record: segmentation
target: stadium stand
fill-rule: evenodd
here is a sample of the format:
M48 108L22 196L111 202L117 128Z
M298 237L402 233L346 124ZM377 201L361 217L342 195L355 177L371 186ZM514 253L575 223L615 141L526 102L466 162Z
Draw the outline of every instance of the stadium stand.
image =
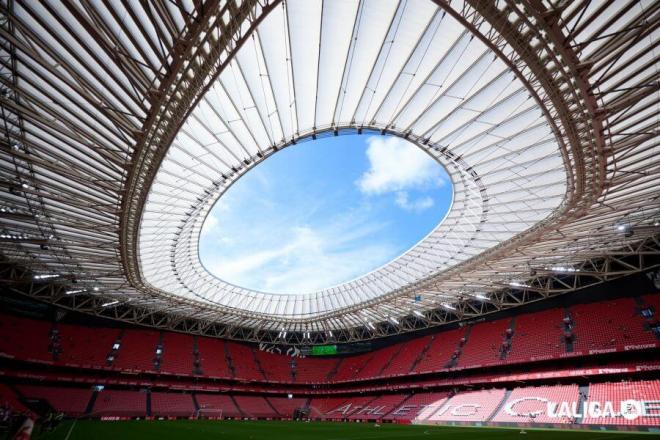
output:
M530 422L541 423L570 424L574 422L574 418L565 416L559 417L551 417L547 412L547 402L560 403L566 402L570 406L577 405L579 401L579 387L576 385L561 385L557 386L549 386L517 388L513 390L497 414L493 417L492 421L499 422L530 423Z
M265 380L264 374L260 371L255 361L254 348L238 343L227 342L226 344L232 364L234 368L234 377L238 379L253 381L261 381ZM284 358L279 361L284 361L287 359Z
M500 350L504 334L506 330L509 326L510 320L506 319L502 319L494 321L482 323L472 326L466 343L458 359L457 365L463 368L475 368L502 363L500 356Z
M313 358L293 358L292 362L295 367L292 367L292 371L295 371L295 383L322 383L328 381L331 374L338 367L339 360L335 359L325 359Z
M238 418L243 416L237 407L233 399L229 396L225 394L216 394L196 393L195 398L198 403L200 412L201 415L209 417Z
M74 388L69 387L65 388L38 386L18 386L19 391L25 398L40 399L46 400L56 411L60 411L72 416L79 416L84 414L92 396L92 391L90 388L86 389Z
M146 399L147 393L142 391L105 390L99 392L96 398L92 412L95 416L111 416L142 417L146 416Z
M48 335L51 325L44 321L36 320L9 315L3 315L0 321L0 352L3 356L13 358L36 362L53 363L53 357L48 348L49 343L48 339ZM21 337L16 337L16 335L21 335Z
M16 392L8 386L4 384L0 383L0 407L10 409L17 412L26 412L28 411L24 404L20 402L20 399Z
M429 338L424 337L414 339L407 343L396 344L397 349L396 352L382 371L380 375L382 377L387 377L404 375L409 374L414 365L415 361L421 356L423 350L429 342Z
M284 357L280 355L268 353L257 349L255 352L256 361L259 367L264 374L266 379L271 382L288 383L292 382L291 358Z
M429 344L426 349L421 358L417 364L413 367L413 372L418 373L424 373L428 372L439 371L445 368L452 358L452 356L459 346L463 337L465 336L465 329L457 329L445 332L441 335L439 334L429 337Z
M446 403L448 396L448 392L434 392L430 393L422 393L414 394L404 401L387 416L394 420L415 420L422 421L426 420L438 410Z
M203 375L206 376L216 378L230 378L232 375L226 357L225 341L223 340L211 338L198 338L198 348L200 355L200 367Z
M175 393L151 392L151 414L156 417L160 416L181 417L189 417L194 415L196 410L191 394Z
M375 354L376 353L368 353L349 357L342 360L334 376L330 377L332 381L338 382L355 380L357 378L363 379L362 371L371 361Z
M295 411L302 408L306 407L307 399L297 398L273 397L265 397L266 401L269 403L271 407L275 409L276 413L285 418L293 417Z
M163 349L162 360L160 368L160 372L185 375L189 375L193 373L193 338L188 335L168 332L164 334L163 341Z
M485 422L489 419L505 397L506 389L487 389L489 390L471 391L459 393L450 398L440 409L428 417L428 421L450 421L473 422Z
M516 318L515 326L515 332L512 339L512 348L507 357L507 361L511 363L516 362L522 362L530 360L539 360L559 357L563 353L566 351L563 339L563 325L564 313L563 309L555 308L537 313L524 314Z
M638 312L638 308L632 298L621 298L616 300L594 303L577 305L570 307L571 314L575 322L575 350L579 350L590 354L599 352L616 351L621 351L628 347L638 345L652 345L656 344L656 339L652 333L644 328L644 320Z
M148 330L136 330L130 329L125 331L121 339L120 347L117 356L112 364L114 368L122 370L137 371L155 371L154 362L156 354L156 349L159 339L159 332Z
M107 358L119 336L120 330L88 328L81 326L76 326L64 324L59 326L62 352L59 359L60 364L88 368L96 368L108 364Z
M399 343L362 354L336 358L297 358L261 351L245 344L183 334L139 329L120 330L113 328L57 324L57 338L58 361L53 354L53 324L6 314L0 322L0 356L30 362L93 369L156 373L261 382L315 384L350 382L402 375L471 369L488 366L544 361L566 357L654 348L660 345L660 341L651 330L655 318L644 318L639 310L643 307L630 298L571 306L566 310L558 308L518 316L513 320L503 318L412 339L404 345ZM565 313L570 314L570 331L575 335L570 346L565 340ZM658 295L640 298L640 304L653 304ZM511 340L510 349L502 356L503 342ZM29 339L10 337L15 331L28 335ZM199 368L195 368L195 340L198 353ZM507 334L510 324L515 327Z
M606 402L611 402L613 406L612 417L584 417L582 423L586 424L609 425L635 425L660 426L660 380L652 381L637 381L613 383L590 384L588 402L598 402L602 411L605 411ZM641 407L634 408L631 414L640 416L633 418L627 418L622 415L626 401L633 399L641 403Z
M233 398L237 406L240 410L240 412L249 417L258 418L268 418L280 416L264 397L258 396L234 396Z

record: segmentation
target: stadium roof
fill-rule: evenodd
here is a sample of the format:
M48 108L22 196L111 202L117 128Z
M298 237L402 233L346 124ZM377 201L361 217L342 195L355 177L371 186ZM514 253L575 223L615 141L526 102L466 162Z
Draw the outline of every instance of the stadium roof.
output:
M660 6L657 2L477 1L211 1L202 2L100 3L2 1L2 92L3 148L0 154L2 178L2 252L22 292L71 308L150 325L252 340L324 341L365 339L475 316L564 292L649 266L643 255L657 255L660 203L658 29ZM279 150L304 139L364 132L388 133L411 140L445 166L454 184L454 200L448 215L432 233L410 251L377 270L344 284L319 291L285 295L252 291L215 278L199 262L198 243L201 227L211 206L235 180Z

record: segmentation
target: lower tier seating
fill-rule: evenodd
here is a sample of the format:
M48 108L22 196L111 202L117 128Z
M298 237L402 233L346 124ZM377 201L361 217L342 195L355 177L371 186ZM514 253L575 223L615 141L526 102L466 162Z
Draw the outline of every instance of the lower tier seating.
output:
M483 422L487 421L500 404L505 396L506 389L490 389L488 390L474 391L459 393L448 399L446 403L437 411L428 417L428 421L436 421Z
M559 423L564 424L573 423L573 417L564 415L559 416L559 407L553 414L559 417L552 417L548 412L548 402L555 403L559 406L566 402L570 407L577 404L579 400L579 387L576 385L563 385L561 386L552 386L517 388L513 390L504 404L492 420L495 422L505 422L526 423L530 422L543 423Z
M311 399L250 395L233 395L213 393L167 392L151 392L150 397L151 415L155 417L188 417L196 415L209 418L227 417L272 418L291 418L296 409L309 408L311 417L319 419L380 420L413 421L423 423L477 422L543 424L630 425L660 426L660 380L597 383L580 386L574 384L519 387L511 389L499 388L453 392L433 392L317 397ZM57 410L76 417L84 414L92 417L146 417L148 392L105 389L97 393L91 412L85 414L93 395L90 389L36 385L17 385L16 390L0 383L0 407L22 412L28 411L20 397L44 399Z
M136 391L108 390L104 390L98 393L93 409L92 415L100 417L105 416L111 416L142 417L146 416L146 392Z
M60 411L72 416L79 416L84 414L92 396L92 389L68 388L59 388L40 386L19 386L18 390L25 398L38 399L42 399L48 402L56 411Z
M601 417L585 417L581 423L588 423L606 425L641 425L660 426L660 380L653 381L640 381L593 384L589 387L588 401L598 403L604 413L607 402L611 402L613 406L613 415L601 414ZM631 405L624 402L632 400L638 403Z
M189 417L194 415L195 409L191 394L175 393L153 392L151 394L151 414L156 417L160 416Z

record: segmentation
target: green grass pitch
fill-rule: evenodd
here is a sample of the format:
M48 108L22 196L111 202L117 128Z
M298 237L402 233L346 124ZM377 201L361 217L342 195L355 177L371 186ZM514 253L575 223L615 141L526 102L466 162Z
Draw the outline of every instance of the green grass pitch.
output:
M399 425L385 424L377 428L372 424L318 422L308 423L301 422L257 421L180 421L135 421L113 422L89 421L66 422L50 433L39 434L32 437L38 440L166 440L172 439L195 440L207 439L266 440L381 440L394 439L398 440L439 439L474 440L519 439L549 440L553 439L570 440L616 440L660 438L660 434L588 431L528 430L524 435L520 433L520 429L493 428L444 427L411 425Z

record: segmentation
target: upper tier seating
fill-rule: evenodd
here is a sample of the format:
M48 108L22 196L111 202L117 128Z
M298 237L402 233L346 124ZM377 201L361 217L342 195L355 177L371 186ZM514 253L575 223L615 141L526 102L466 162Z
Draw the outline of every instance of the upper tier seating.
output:
M336 373L331 379L337 382L354 380L354 379L363 377L361 372L369 363L374 356L374 353L365 353L367 354L362 354L345 358L340 363Z
M569 405L577 405L579 398L579 387L576 385L560 385L558 386L550 386L518 388L513 390L506 401L492 421L497 422L506 422L527 423L531 422L540 423L557 423L566 424L574 422L571 417L551 417L547 412L547 401L561 405L564 401ZM531 413L535 417L530 417ZM558 408L555 412L559 413Z
M294 360L296 367L295 383L322 383L327 381L331 373L337 366L340 360L336 358L295 358Z
M397 344L375 351L371 359L360 370L359 375L361 379L375 378L380 377L380 372L391 360L401 347Z
M253 348L242 344L231 342L227 342L227 346L229 351L234 370L235 376L238 379L256 381L263 381L265 378L263 374L259 371L255 360L255 356L253 352ZM281 361L287 361L289 358L282 357Z
M45 399L55 410L60 411L72 416L79 416L84 414L92 396L92 392L91 388L84 389L78 388L66 388L39 386L30 386L27 385L18 387L21 394L27 398Z
M566 351L563 339L564 332L563 327L564 312L563 309L556 308L540 312L520 315L516 318L514 334L512 340L512 348L507 357L507 361L512 362L521 362L532 359L545 359L553 357L557 357Z
M129 417L146 416L146 392L138 391L104 390L98 393L94 406L91 413L96 416L124 416Z
M407 343L402 343L395 345L398 349L396 354L394 355L389 364L385 367L381 373L382 377L396 376L409 374L412 368L414 363L421 354L423 350L430 341L430 337L423 337L414 339Z
M496 321L480 323L472 326L466 343L458 360L458 366L465 368L473 368L482 366L493 365L502 363L500 356L500 350L504 335L506 330L509 326L510 320L506 319L496 320Z
M59 329L61 337L61 343L62 353L60 354L59 363L87 368L92 368L106 365L108 356L120 333L118 329L86 327L73 325L60 324Z
M223 340L212 338L198 338L198 348L200 355L200 359L201 369L204 376L218 378L228 378L232 377L225 355L225 341Z
M643 381L591 384L589 390L589 402L600 402L602 406L607 402L612 402L616 413L615 417L585 417L581 423L588 424L611 425L611 424L622 425L639 425L660 426L660 380L653 381ZM633 419L624 418L620 413L621 409L621 402L633 399L643 404L641 417Z
M175 393L153 392L151 394L151 414L154 416L169 416L190 417L195 413L195 409L191 394Z
M252 346L211 338L197 337L199 370L195 368L194 336L136 328L124 330L104 327L86 327L81 325L57 324L9 315L0 315L0 356L26 361L95 369L111 369L123 371L174 374L188 377L201 373L205 378L237 379L244 381L290 383L306 383L349 382L401 375L438 372L454 368L463 369L494 365L521 363L566 355L584 355L603 352L653 348L660 345L660 341L649 328L655 317L643 318L640 313L643 307L630 298L571 306L567 311L571 318L572 336L570 345L563 338L563 309L554 309L515 316L510 348L503 357L501 350L507 329L512 322L510 318L478 323L413 339L361 354L344 357L314 358L297 358L263 352ZM660 295L641 297L641 303L656 304ZM155 349L162 343L159 368L154 365L158 357ZM113 351L113 346L121 335L119 349ZM111 363L107 359L111 352L114 358Z
M505 395L506 389L491 389L485 390L459 393L450 398L440 409L428 417L428 421L440 421L483 422L488 420L502 401Z
M160 337L159 332L148 330L132 330L126 330L121 340L121 344L117 356L113 363L113 367L122 370L147 371L155 371L153 362L156 356L156 347Z
M656 337L649 331L644 329L645 321L638 312L639 308L631 298L621 298L614 300L597 303L575 305L570 307L571 315L575 324L575 340L574 345L575 349L588 353L604 351L624 350L626 346L652 344L656 344Z
M193 371L193 339L188 335L166 332L163 337L163 349L161 367L162 372L185 375L190 375Z
M424 373L442 370L451 359L452 356L465 334L465 329L461 328L448 331L443 333L427 337L431 339L430 345L421 360L412 370L416 373Z
M291 373L291 364L292 358L284 356L284 360L282 355L274 354L259 350L255 350L255 354L258 363L265 375L266 379L273 382L286 383L291 383L293 380Z
M46 321L36 320L9 315L2 315L2 319L0 319L0 352L8 356L23 360L43 362L53 362L53 357L49 350L49 332L52 325Z

